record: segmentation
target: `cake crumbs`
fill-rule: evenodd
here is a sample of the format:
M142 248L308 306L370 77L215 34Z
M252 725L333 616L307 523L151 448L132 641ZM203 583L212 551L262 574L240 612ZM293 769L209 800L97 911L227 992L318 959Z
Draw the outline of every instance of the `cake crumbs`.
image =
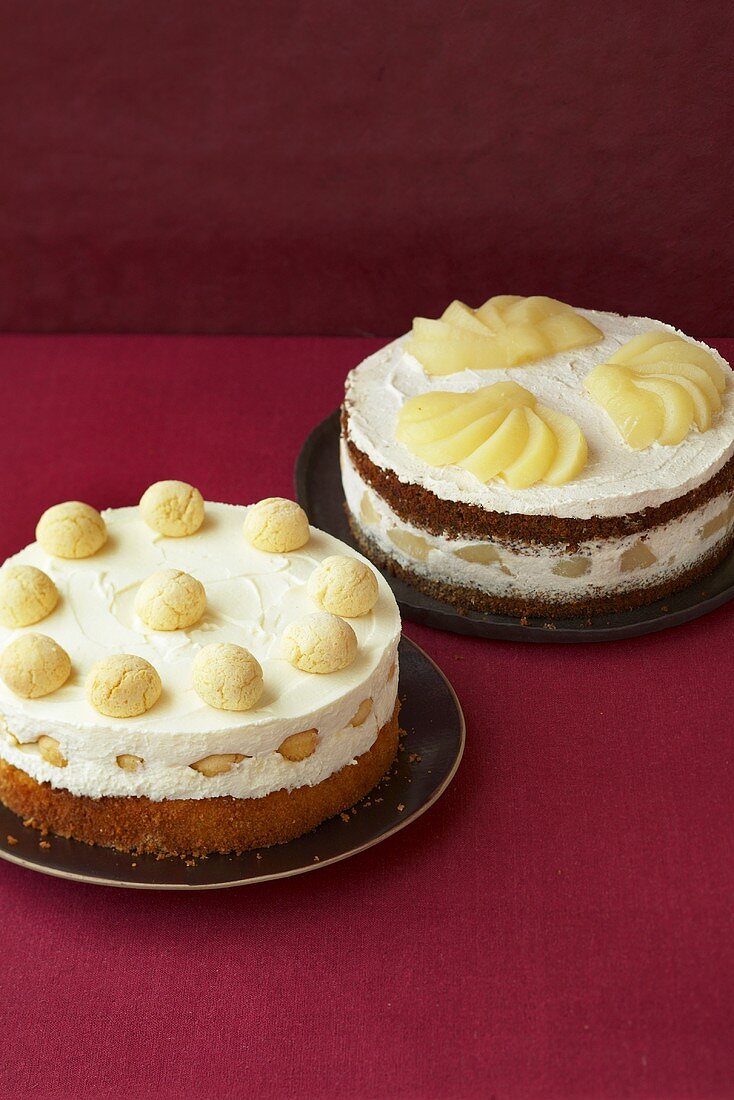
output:
M132 868L136 868L137 866L137 862L133 862L131 865Z
M258 851L255 855L257 860L262 860L262 853Z
M410 763L420 763L422 760L422 756L417 753L411 753L408 758Z
M43 849L50 849L51 847L51 843L46 840L41 840L39 843L39 847Z
M7 835L6 840L8 845L13 846L17 845L19 843L17 838L11 835Z
M196 860L194 859L185 859L184 861L186 866L188 867L192 867L196 866Z
M399 812L403 812L405 808L405 806L402 802L397 805L397 809Z
M341 819L345 822L350 822L351 818L349 814L343 811L340 815Z
M317 855L313 857L313 862L317 863L320 862L320 857Z

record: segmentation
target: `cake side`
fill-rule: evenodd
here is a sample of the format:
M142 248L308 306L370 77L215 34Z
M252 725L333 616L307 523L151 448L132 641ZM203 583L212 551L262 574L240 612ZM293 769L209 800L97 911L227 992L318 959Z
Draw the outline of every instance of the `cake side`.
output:
M399 707L397 702L389 719L378 731L370 747L355 759L316 784L275 790L261 798L238 798L226 796L154 801L143 796L106 796L99 798L72 795L69 791L38 782L22 770L0 760L0 799L29 825L44 832L121 850L171 856L204 855L211 852L236 853L286 842L315 828L322 822L354 805L372 790L389 769L397 753L399 732L398 719Z
M585 617L634 609L666 597L707 576L734 548L734 529L730 528L726 536L707 553L699 557L688 567L677 571L664 571L653 577L638 575L636 585L623 588L606 585L595 586L585 581L570 584L561 592L558 585L550 591L542 586L529 587L524 583L516 587L496 585L496 571L479 567L471 578L456 578L450 571L426 570L416 561L383 549L349 512L348 521L355 541L365 555L381 568L434 599L452 605L461 613L482 612L511 616L526 620L530 618L552 619Z
M504 526L505 535L467 537L461 526L442 525L438 534L430 511L399 515L354 464L350 449L342 442L342 477L351 528L362 551L380 566L389 568L431 595L467 609L522 615L582 614L631 606L634 594L640 604L673 592L696 578L720 560L730 547L734 528L734 459L712 482L689 495L703 500L656 522L654 515L629 516L629 534L603 535L595 532L593 521L578 521L580 529L561 538L537 538L524 532L525 516Z
M433 596L461 608L519 615L571 615L630 608L673 592L712 569L730 549L734 524L734 394L728 364L712 349L650 319L579 310L571 322L594 325L581 344L551 355L546 335L530 323L516 329L509 344L500 325L487 344L482 313L453 302L440 322L416 321L411 335L397 340L355 368L347 379L341 425L340 465L350 525L359 547L373 560ZM559 305L551 300L499 298L488 303L541 315ZM518 354L538 343L532 358L503 369L473 369L473 364ZM567 445L561 478L541 475L555 449L559 457L564 437ZM503 473L501 445L514 467ZM561 435L549 436L543 421Z

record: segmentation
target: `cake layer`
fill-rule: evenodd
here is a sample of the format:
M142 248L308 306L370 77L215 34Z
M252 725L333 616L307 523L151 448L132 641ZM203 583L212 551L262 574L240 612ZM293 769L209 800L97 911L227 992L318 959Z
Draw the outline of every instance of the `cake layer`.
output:
M2 757L37 780L76 794L94 797L118 795L165 799L202 799L214 796L263 797L272 791L319 783L367 750L394 709L397 687L396 655L400 631L399 613L390 589L380 577L378 602L371 613L350 621L358 640L358 656L351 666L325 676L301 671L279 656L280 635L290 622L317 609L305 590L309 575L326 556L355 553L339 541L313 528L305 548L286 554L267 553L249 546L241 530L247 508L207 503L206 521L199 532L186 538L164 538L146 526L135 507L104 512L109 535L107 545L91 558L69 561L48 556L35 542L9 561L39 567L53 579L62 597L56 610L35 628L57 641L72 658L73 676L61 689L42 699L20 699L0 681L0 742ZM265 691L256 708L241 714L219 710L205 704L191 686L191 663L203 646L215 641L244 645L263 667ZM104 718L87 701L83 682L94 662L121 651L143 657L159 671L164 693L153 709L139 718ZM205 585L208 610L192 629L165 632L150 630L136 615L134 605L137 589L148 576L166 566L189 572ZM314 728L318 735L314 754L303 761L287 761L276 751L288 736ZM208 755L229 753L246 757L224 775L204 776L190 766ZM66 766L54 764L42 754L38 738L53 737ZM145 765L132 772L117 763L120 756L139 757ZM359 725L349 725L366 699L372 700L372 711ZM0 628L0 649L25 631Z
M692 431L677 447L655 444L644 450L633 451L622 442L612 420L584 389L583 380L595 366L608 360L627 340L653 329L679 334L674 328L648 318L626 317L593 311L578 310L604 332L604 339L593 345L506 370L467 371L431 378L405 347L405 338L395 341L360 364L347 378L345 403L348 439L378 468L391 472L401 484L422 488L441 500L474 506L489 513L575 520L617 518L666 505L707 483L734 455L734 388L730 383L722 397L722 407L709 431ZM589 463L577 477L561 486L540 483L516 492L497 478L485 484L459 466L430 466L416 457L395 436L398 414L407 398L433 391L472 392L491 383L513 380L530 391L541 403L571 417L581 428L589 445ZM701 344L728 372L729 366L715 351Z
M186 799L155 801L145 797L112 797L92 798L49 787L0 758L0 800L33 827L59 835L122 850L182 856L221 852L238 852L289 841L358 802L381 780L394 760L398 745L398 704L377 733L370 748L353 761L314 786L302 786L289 791L281 788L261 798L209 797L193 801Z
M372 561L418 590L438 600L453 606L462 613L476 611L516 617L525 622L531 618L555 619L587 617L633 609L666 597L707 576L731 551L734 544L734 530L718 544L709 555L701 559L688 571L670 577L658 584L618 593L596 594L592 591L584 591L573 601L560 603L539 593L534 597L500 595L477 588L449 583L431 575L416 572L411 566L402 564L394 557L382 551L350 514L348 518L356 542Z
M353 526L367 553L383 562L393 562L410 578L440 583L466 606L509 609L510 604L521 613L550 613L566 607L607 603L628 595L671 591L679 578L687 578L700 563L711 561L719 548L730 544L734 522L734 502L730 490L717 494L674 519L625 535L591 539L572 544L557 542L548 544L516 538L468 539L447 531L438 535L414 523L406 522L360 475L342 441L342 479Z

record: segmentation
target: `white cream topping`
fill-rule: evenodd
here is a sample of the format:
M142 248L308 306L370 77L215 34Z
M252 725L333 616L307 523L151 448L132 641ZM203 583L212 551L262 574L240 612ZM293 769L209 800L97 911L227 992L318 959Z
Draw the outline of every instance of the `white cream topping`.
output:
M546 597L563 602L586 595L610 595L657 584L693 567L697 561L709 554L734 525L734 503L728 495L721 495L677 519L646 531L644 542L639 533L578 544L573 553L557 545L532 547L500 540L484 543L435 535L406 523L361 479L342 446L341 462L344 488L349 509L360 528L384 552L415 573L448 584L480 589L499 596L527 598ZM466 560L459 552L478 546L494 548L498 558L488 563ZM422 556L412 555L400 541L401 534L416 539ZM583 562L584 571L573 577L558 571L570 562ZM631 567L642 545L644 549L638 565ZM369 522L365 519L364 498L369 502Z
M687 493L713 476L734 453L734 386L730 377L712 428L706 432L692 431L685 441L675 447L656 445L637 452L626 446L608 415L590 399L583 386L585 376L631 338L652 329L664 329L683 337L677 329L648 318L628 317L588 310L577 310L604 331L604 339L597 344L503 371L467 371L443 377L429 377L415 358L406 351L404 337L375 353L351 372L346 382L346 403L349 415L349 434L355 445L380 467L394 471L401 482L421 485L443 499L472 503L495 512L580 518L622 515L657 506ZM569 415L581 426L589 446L589 462L578 478L558 488L540 484L514 492L499 479L485 485L459 466L430 467L394 438L399 410L409 397L434 390L468 392L510 378L534 393L540 402ZM731 375L729 366L714 349L699 342Z
M213 795L260 796L274 790L318 782L368 749L394 708L398 676L390 676L400 635L399 611L387 583L378 575L379 599L372 613L350 622L358 638L358 658L347 668L323 677L301 672L279 656L280 634L291 621L316 609L306 592L307 578L323 558L334 554L359 555L334 538L312 527L308 545L284 556L251 548L241 530L247 508L208 503L205 524L196 534L182 539L166 538L150 530L133 507L104 512L109 534L108 544L92 558L72 562L50 557L35 542L9 561L38 566L55 581L61 596L58 608L41 623L27 629L48 634L70 654L74 673L68 683L52 695L36 700L19 699L0 681L1 755L36 778L79 794L141 794L154 799L208 797ZM191 687L191 664L197 652L212 641L233 642L250 649L263 667L265 690L257 708L240 714L216 710L203 702ZM136 719L104 719L86 700L84 682L89 668L102 657L121 652L136 654L154 665L163 680L163 697L150 712ZM161 567L177 567L197 577L205 586L208 604L204 618L191 629L167 633L151 631L135 616L134 599L141 582ZM315 755L299 763L286 761L275 751L288 735L310 728L318 729L319 740ZM224 776L209 778L191 770L188 764L214 753L237 753L249 756ZM48 764L31 745L21 749L12 742L32 743L41 733L56 738L69 764L63 769ZM373 714L361 727L348 726L361 701L373 698ZM146 765L134 773L117 767L117 754L141 756ZM0 628L0 648L25 631Z

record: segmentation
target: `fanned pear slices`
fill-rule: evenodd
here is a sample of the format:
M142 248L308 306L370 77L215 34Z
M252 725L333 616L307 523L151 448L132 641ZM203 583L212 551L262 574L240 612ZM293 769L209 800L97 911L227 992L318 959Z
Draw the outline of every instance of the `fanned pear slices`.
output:
M406 346L408 351L415 356L429 375L445 375L469 369L476 370L505 369L531 362L564 351L595 343L603 337L601 331L573 308L554 299L542 296L524 297L505 295L491 298L476 311L458 301L451 302L439 320L415 318L411 335Z
M556 449L552 464L543 476L544 483L554 486L559 486L575 479L587 463L588 449L586 440L581 429L575 421L567 415L543 406L536 406L535 413L546 425L555 437Z
M574 479L586 465L587 443L579 426L566 415L538 404L532 393L512 381L485 387L472 393L432 392L409 399L400 412L396 436L415 456L434 466L459 465L485 483L500 476L512 489L524 489L540 481L556 486Z
M585 387L592 397L609 415L625 441L633 449L644 449L656 442L662 445L676 445L685 439L694 426L700 431L707 431L721 406L721 395L727 386L727 372L707 350L665 330L655 330L634 338L623 346L605 363L594 368L585 380Z

